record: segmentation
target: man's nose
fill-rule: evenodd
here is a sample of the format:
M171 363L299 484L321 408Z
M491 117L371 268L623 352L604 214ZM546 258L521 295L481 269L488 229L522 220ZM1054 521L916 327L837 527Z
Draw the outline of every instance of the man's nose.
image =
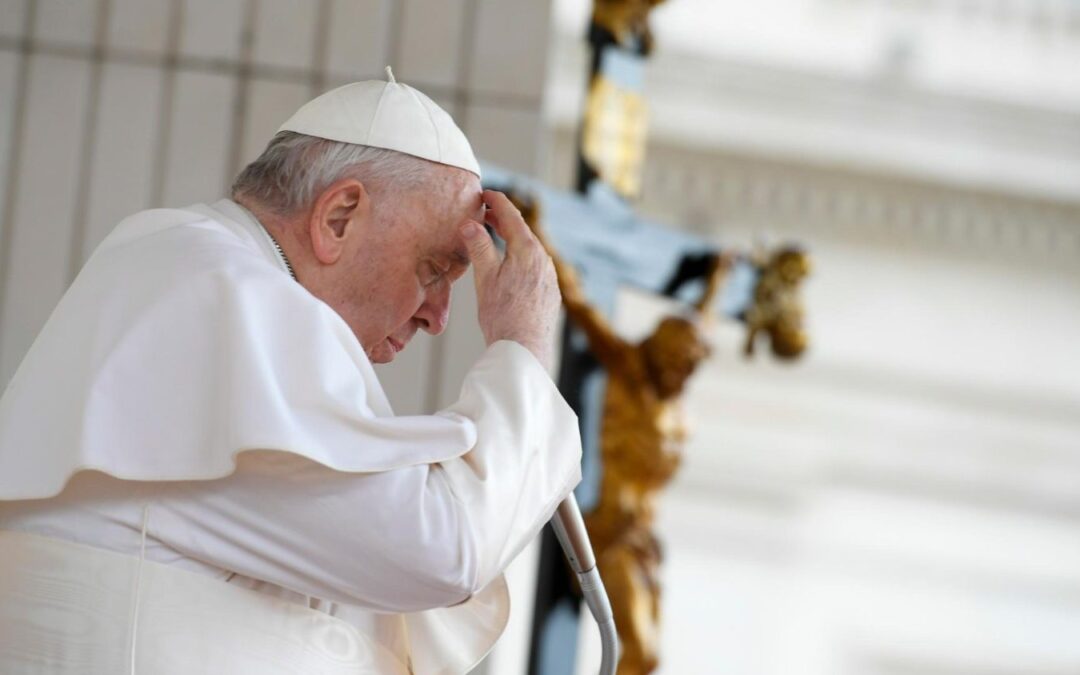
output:
M449 284L440 284L439 289L431 291L416 315L425 331L433 335L439 335L444 331L448 322L450 305L450 289Z

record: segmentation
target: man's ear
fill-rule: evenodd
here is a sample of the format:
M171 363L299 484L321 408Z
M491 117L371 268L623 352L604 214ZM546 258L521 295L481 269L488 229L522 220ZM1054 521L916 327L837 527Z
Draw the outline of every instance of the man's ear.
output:
M369 195L361 182L355 179L343 179L334 183L324 190L316 200L311 213L309 224L309 232L315 257L322 264L330 265L337 262L345 248L346 241L359 235L359 231L367 226L371 216L371 204Z

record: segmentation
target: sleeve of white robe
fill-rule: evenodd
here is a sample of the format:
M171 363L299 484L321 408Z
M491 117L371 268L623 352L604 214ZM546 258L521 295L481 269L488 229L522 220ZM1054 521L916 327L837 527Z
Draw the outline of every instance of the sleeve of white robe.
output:
M171 482L165 490L146 484L151 500L150 531L155 538L193 558L314 597L386 611L406 612L460 603L493 580L536 534L580 478L580 441L576 418L532 353L514 342L493 344L466 376L459 401L440 414L475 427L476 445L462 457L434 464L363 474L340 472L290 453L258 453L242 460L238 471L224 480Z

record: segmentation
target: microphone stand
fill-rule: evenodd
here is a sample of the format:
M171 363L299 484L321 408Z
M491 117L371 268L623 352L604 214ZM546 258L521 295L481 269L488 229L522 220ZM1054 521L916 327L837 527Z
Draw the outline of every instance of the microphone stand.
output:
M575 496L571 493L559 506L550 523L570 565L578 578L585 601L599 628L602 648L600 675L614 675L618 659L619 645L612 608L595 562L595 556Z

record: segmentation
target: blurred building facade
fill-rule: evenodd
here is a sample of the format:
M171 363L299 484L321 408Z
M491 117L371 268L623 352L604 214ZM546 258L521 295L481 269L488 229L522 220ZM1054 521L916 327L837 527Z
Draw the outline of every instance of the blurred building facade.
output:
M755 3L670 0L654 12L657 43L646 86L652 117L641 210L656 219L744 249L759 239L804 241L817 268L806 293L813 349L797 367L740 360L738 327L717 326L715 359L695 382L688 401L696 429L684 467L661 507L667 549L663 673L773 675L1062 675L1080 667L1080 349L1080 5L1066 0L771 0ZM468 132L480 158L569 187L586 67L582 37L589 3L579 0L0 0L0 382L6 382L58 298L93 248L120 218L140 209L218 199L238 169L257 154L280 122L309 97L349 80L381 77L384 65L440 102ZM399 412L426 412L453 399L462 375L482 348L469 276L454 293L455 317L442 338L420 336L382 375ZM535 551L528 551L510 572L515 611L507 634L485 668L488 673L523 673ZM617 316L626 335L643 335L664 304L627 293ZM598 661L590 625L583 621L582 674Z
M663 673L846 675L1045 675L1080 672L1080 575L1080 351L1074 346L1080 325L1080 41L1080 6L1068 2L793 0L743 3L672 0L653 12L657 44L646 84L652 113L641 208L648 216L742 248L757 241L803 241L814 254L815 271L805 290L812 349L795 367L740 359L741 333L732 325L716 329L716 356L688 396L695 429L684 466L661 507L667 549ZM547 105L555 148L546 178L570 186L575 112L580 109L584 57L578 34L586 3L559 1ZM618 314L626 335L644 335L664 304L627 293Z

